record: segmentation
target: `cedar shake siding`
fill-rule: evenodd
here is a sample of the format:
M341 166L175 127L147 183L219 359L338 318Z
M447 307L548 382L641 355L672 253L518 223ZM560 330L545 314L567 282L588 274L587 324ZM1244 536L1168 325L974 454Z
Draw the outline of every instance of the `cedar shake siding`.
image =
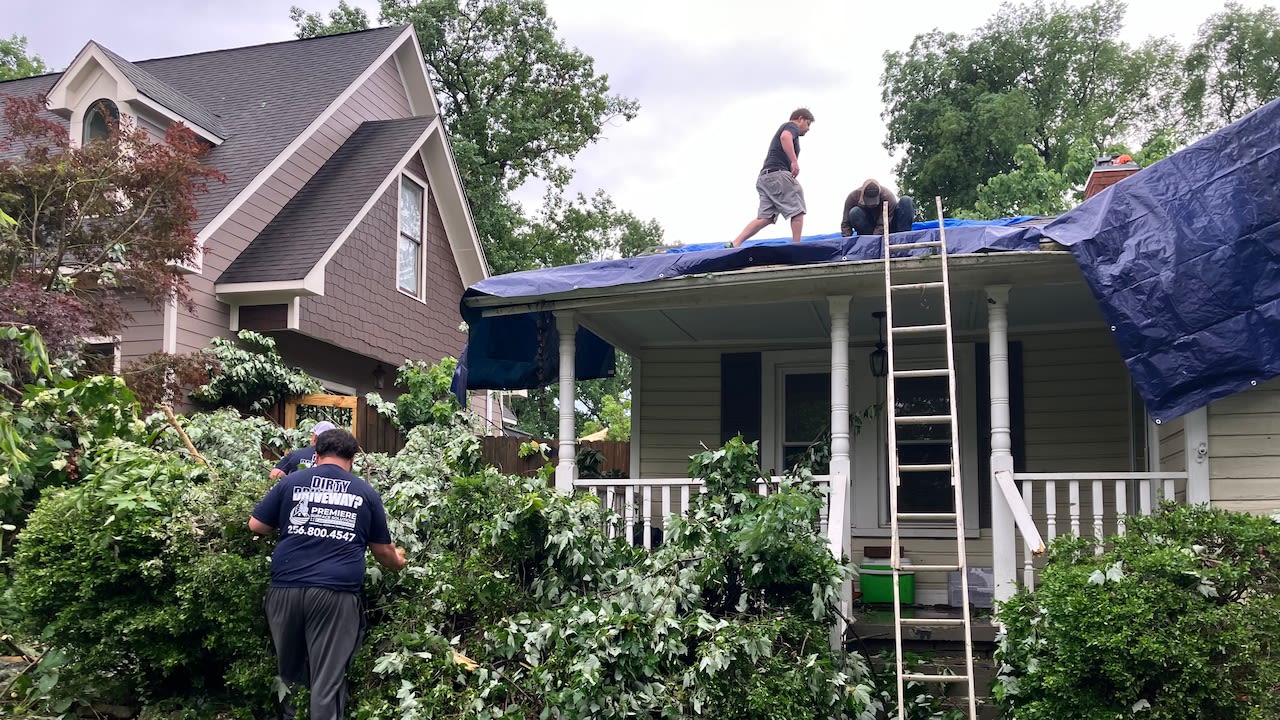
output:
M465 342L465 334L458 330L460 319L457 308L464 288L432 193L429 188L424 251L426 258L425 303L396 289L396 252L398 233L398 182L391 185L330 261L326 271L326 296L301 299L300 332L398 367L406 359L435 362L447 355L457 357Z
M205 245L202 275L190 277L199 308L194 315L183 312L179 319L178 346L180 352L205 346L209 337L227 334L230 323L229 306L215 299L213 284L227 267L267 225L306 182L364 121L409 117L411 113L408 99L395 62L393 58L384 63L271 177L262 187L216 230ZM334 227L334 237L342 228Z

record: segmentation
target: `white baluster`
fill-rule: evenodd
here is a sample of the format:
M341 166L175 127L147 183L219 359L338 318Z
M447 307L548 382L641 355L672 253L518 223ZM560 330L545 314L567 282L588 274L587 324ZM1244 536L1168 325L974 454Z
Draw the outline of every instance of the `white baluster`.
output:
M1029 589L1034 589L1035 583L1032 548L1028 545L1024 538L1021 542L1023 546L1023 583ZM1028 512L1034 515L1034 481L1024 481L1021 486L1022 496Z
M1056 514L1058 503L1056 495L1056 481L1048 479L1045 483L1046 528L1047 532L1046 542L1050 541L1056 537Z
M628 544L635 545L634 533L635 515L636 509L635 490L634 486L628 486L624 495L624 511L623 536Z
M605 507L610 516L615 512L614 504L615 496L613 485L607 485L604 490L605 494ZM606 522L606 536L610 538L617 538L616 523L616 519L611 517L607 517Z
M666 523L672 513L673 495L676 491L676 487L668 485L663 489L662 512L662 527L664 531L664 536L663 541L665 544L665 535Z
M651 533L652 527L652 486L646 485L643 489L643 504L642 508L643 528L643 546L647 549L652 549Z
M1163 491L1164 489L1163 498L1165 500L1176 500L1176 494L1175 481L1171 479L1166 479L1163 484Z
M1069 498L1069 513L1070 519L1071 535L1075 537L1080 537L1080 520L1081 510L1079 480L1068 480Z
M1103 551L1104 530L1103 525L1104 506L1103 493L1103 482L1100 480L1094 480L1092 486L1093 532L1095 540L1095 554L1101 555Z
M1118 535L1124 535L1126 531L1125 520L1125 516L1128 512L1127 501L1127 480L1115 480L1116 510L1116 531Z

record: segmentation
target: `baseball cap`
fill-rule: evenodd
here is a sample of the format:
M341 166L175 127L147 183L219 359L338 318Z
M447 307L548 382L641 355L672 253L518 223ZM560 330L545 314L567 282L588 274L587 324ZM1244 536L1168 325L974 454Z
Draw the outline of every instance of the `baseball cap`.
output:
M865 207L878 207L881 203L881 196L879 184L875 182L869 182L863 189L860 204Z
M316 423L311 429L311 434L318 436L326 431L336 429L336 425L331 422L322 420L322 421Z

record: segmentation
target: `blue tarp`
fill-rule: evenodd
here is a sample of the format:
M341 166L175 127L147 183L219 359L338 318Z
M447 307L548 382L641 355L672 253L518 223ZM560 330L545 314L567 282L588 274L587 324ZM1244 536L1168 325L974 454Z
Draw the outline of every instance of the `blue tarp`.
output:
M469 339L454 378L454 391L461 395L467 389L516 389L541 387L557 380L559 363L558 334L551 311L532 307L523 312L485 317L480 309L468 306L467 300L474 297L527 298L533 304L549 295L584 289L599 289L763 266L803 265L881 259L881 237L841 237L838 233L808 237L798 244L782 239L749 241L740 248L725 248L722 243L687 246L659 254L513 273L487 279L465 290L460 311L469 328ZM1040 227L1009 227L1005 221L965 223L952 228L949 220L946 235L950 254L1036 250L1042 235ZM581 327L576 334L576 378L583 379L606 377L614 372L614 348L591 332ZM937 239L937 228L893 234L892 243L924 242Z
M1128 369L1153 418L1163 422L1280 375L1280 101L1275 101L1242 119L1099 193L1046 226L1044 234L1070 247L1110 326Z

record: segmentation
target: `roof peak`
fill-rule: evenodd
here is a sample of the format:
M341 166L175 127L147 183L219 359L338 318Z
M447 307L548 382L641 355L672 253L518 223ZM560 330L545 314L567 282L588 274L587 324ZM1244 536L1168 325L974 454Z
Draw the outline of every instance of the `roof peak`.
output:
M337 38L368 33L394 31L397 35L409 26L404 24L395 26L382 26L361 30L304 38L298 38L209 50L129 61L137 64L215 54L295 43L304 43L329 40ZM101 47L105 47L99 41L89 40Z

